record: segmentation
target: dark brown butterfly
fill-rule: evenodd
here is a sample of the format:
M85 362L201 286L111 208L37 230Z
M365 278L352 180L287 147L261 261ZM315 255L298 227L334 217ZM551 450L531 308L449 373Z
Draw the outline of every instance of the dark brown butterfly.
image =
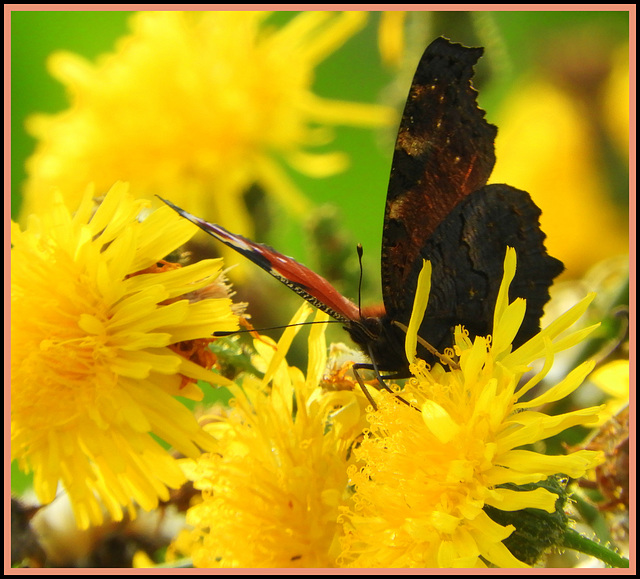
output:
M492 333L493 312L503 273L503 263L507 246L515 247L518 259L517 273L510 287L510 298L523 297L527 302L526 316L513 344L517 347L536 334L552 281L564 269L561 262L547 254L539 221L540 211L527 193L503 184L485 185L495 164L494 141L498 129L486 121L476 101L476 92L471 85L474 65L483 53L483 48L468 48L440 36L429 45L421 59L410 90L397 137L385 209L381 266L383 306L361 308L340 294L327 280L290 258L192 215L166 201L169 205L200 228L247 257L310 302L344 324L345 329L381 371L397 377L410 376L404 349L405 334L395 323L409 324L417 280L424 259L432 261L431 297L418 335L440 351L452 345L454 325L463 324L472 336ZM419 344L418 355L429 362L435 358Z

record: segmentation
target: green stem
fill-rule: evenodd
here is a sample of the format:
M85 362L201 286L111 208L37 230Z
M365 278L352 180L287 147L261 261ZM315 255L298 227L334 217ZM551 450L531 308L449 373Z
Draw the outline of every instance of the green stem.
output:
M629 568L629 560L620 556L612 550L581 535L573 529L566 529L564 535L563 546L594 557L602 561L608 566L618 568Z

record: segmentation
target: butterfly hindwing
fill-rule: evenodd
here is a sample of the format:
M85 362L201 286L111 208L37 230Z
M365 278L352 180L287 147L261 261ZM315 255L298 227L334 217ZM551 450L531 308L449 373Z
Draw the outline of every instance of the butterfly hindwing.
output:
M563 269L562 263L546 253L543 242L545 237L538 225L540 211L527 193L506 185L488 185L471 194L452 211L450 219L439 227L422 248L420 262L415 264L409 278L409 286L415 287L423 258L432 261L432 286L427 311L419 335L441 351L452 345L452 331L456 324L462 324L473 336L490 334L493 330L493 313L504 271L504 259L507 245L515 248L518 260L516 274L510 286L510 299L524 298L528 301L525 318L514 341L514 347L519 346L538 332L544 304L549 300L549 287L554 279ZM408 321L409 312L395 312Z

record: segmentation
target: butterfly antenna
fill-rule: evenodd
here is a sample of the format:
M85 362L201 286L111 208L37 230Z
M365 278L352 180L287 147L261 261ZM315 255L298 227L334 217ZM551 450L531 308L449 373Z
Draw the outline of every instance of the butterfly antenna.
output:
M212 337L226 337L242 333L261 332L272 330L283 329L290 327L306 325L319 324L343 323L337 320L326 320L324 321L314 321L283 325L257 329L247 329L231 331L217 331L212 333Z
M359 262L360 272L359 276L358 293L358 311L360 318L362 318L361 303L361 295L363 276L363 266L362 262L363 254L363 248L362 244L358 243L357 246L357 251Z

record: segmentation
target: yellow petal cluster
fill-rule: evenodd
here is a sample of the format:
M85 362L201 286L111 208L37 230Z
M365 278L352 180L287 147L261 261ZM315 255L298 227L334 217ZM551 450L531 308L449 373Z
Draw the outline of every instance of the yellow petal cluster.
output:
M395 397L384 390L376 400L378 409L369 416L370 428L360 446L354 450L358 463L349 467L350 480L355 486L352 509L347 510L341 564L357 567L483 567L490 563L499 567L526 567L502 544L515 528L496 524L483 509L487 505L509 512L532 507L553 513L557 496L543 488L520 492L500 487L510 482L519 485L538 482L556 474L579 477L602 459L599 453L584 450L561 456L550 456L520 447L533 445L572 426L597 422L598 406L550 417L537 409L573 393L593 367L593 362L584 362L559 383L529 400L523 397L542 380L552 365L554 353L577 344L593 327L571 333L564 333L585 310L593 295L586 298L514 352L511 343L524 316L523 299L508 303L508 287L515 273L515 252L509 249L505 263L505 276L496 307L493 339L478 337L472 342L459 327L455 335L455 350L459 357L458 366L447 371L438 363L431 370L419 359L411 366L414 377L400 394L412 405L400 404ZM410 335L421 323L412 319L407 342L415 353L415 336ZM534 361L543 359L543 368L531 374ZM417 307L414 313L421 317L424 307ZM415 303L425 303L418 295Z
M144 217L144 202L132 200L124 183L114 185L96 210L91 189L73 216L57 193L52 212L32 217L24 231L12 223L11 280L11 454L23 470L35 472L34 488L42 504L53 500L61 482L69 496L80 527L102 523L104 507L116 521L122 518L124 506L133 514L134 503L149 510L168 497L168 489L180 486L185 479L175 459L151 435L155 434L183 454L196 457L202 449L212 447L212 438L202 430L189 410L174 397L200 399L203 393L190 381L185 384L183 377L221 383L226 380L175 353L170 346L185 340L210 337L212 331L238 328L229 297L190 300L196 291L218 281L222 267L221 260L206 260L196 265L156 274L139 272L155 264L190 238L197 229L165 207Z
M177 550L189 553L196 567L333 567L339 552L339 507L345 505L349 493L347 474L350 447L359 430L360 411L354 392L323 393L318 386L324 371L326 352L324 325L314 327L309 338L310 361L306 377L298 368L288 366L282 358L298 328L288 328L277 345L256 340L259 355L255 365L263 367L266 374L263 381L246 379L241 388L233 388L234 397L231 410L219 414L206 428L219 441L215 451L185 465L196 488L202 490L203 501L189 510L187 520L195 530L181 534L175 546ZM291 323L299 322L310 313L307 305ZM327 319L322 313L318 319Z

